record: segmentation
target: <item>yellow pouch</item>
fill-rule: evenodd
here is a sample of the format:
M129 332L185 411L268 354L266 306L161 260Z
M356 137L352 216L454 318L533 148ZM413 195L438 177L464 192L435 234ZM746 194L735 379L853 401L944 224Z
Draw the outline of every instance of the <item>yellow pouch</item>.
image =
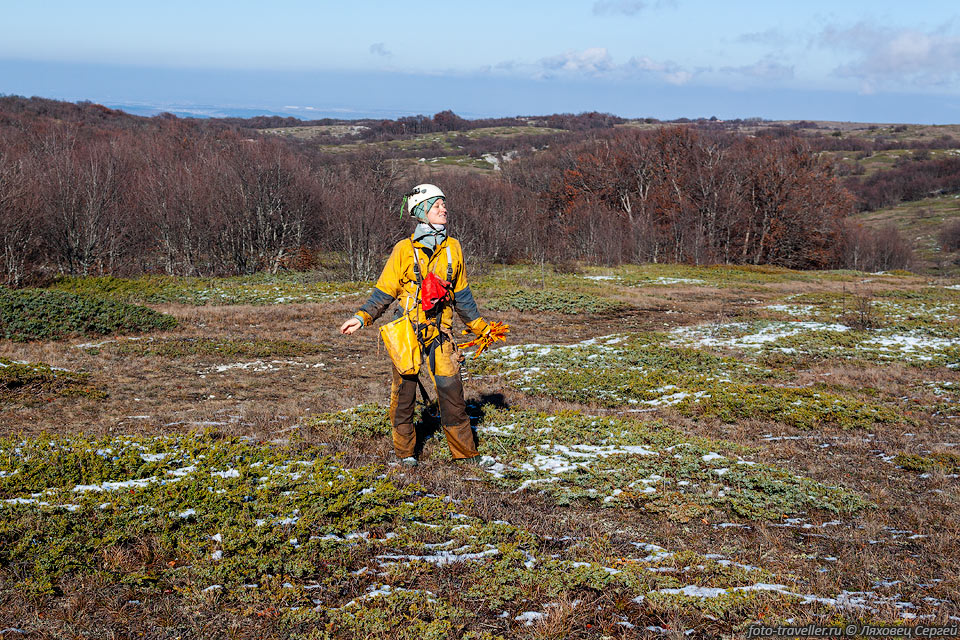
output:
M422 358L421 346L416 334L416 329L405 312L400 318L380 327L380 334L388 354L397 370L402 375L418 374Z

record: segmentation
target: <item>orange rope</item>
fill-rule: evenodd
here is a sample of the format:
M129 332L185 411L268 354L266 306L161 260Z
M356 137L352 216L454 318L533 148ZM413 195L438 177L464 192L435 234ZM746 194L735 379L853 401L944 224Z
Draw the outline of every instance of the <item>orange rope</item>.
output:
M493 343L499 341L505 341L506 334L510 332L510 328L507 324L498 321L490 324L488 331L468 342L458 345L458 348L462 349L474 346L478 347L474 357L478 356L489 346ZM463 330L464 335L470 333L466 330Z

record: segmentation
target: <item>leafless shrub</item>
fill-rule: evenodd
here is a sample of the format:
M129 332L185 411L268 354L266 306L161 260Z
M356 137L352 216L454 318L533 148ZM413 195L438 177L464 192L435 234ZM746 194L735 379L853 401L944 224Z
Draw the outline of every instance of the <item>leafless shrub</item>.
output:
M856 295L853 298L850 310L842 316L841 321L857 330L865 330L877 327L877 317L873 307L873 301L871 295Z
M906 268L913 262L913 250L909 243L899 230L891 225L875 230L856 223L848 222L845 227L843 237L843 255L844 265L848 268L872 272Z
M944 225L938 234L938 238L940 245L941 251L951 252L960 250L960 219L956 219L951 222Z
M26 173L23 160L11 158L11 154L0 149L0 230L0 259L2 263L3 283L12 286L19 286L24 280L27 260L34 246L36 224L29 214L31 208L28 203L31 193L27 186Z

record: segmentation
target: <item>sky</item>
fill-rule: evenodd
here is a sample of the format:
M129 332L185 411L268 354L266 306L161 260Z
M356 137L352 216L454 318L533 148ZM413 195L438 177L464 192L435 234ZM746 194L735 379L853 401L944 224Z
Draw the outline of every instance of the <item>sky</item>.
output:
M201 115L281 114L302 117L395 117L450 109L467 118L598 111L629 117L693 117L795 119L944 124L960 122L960 3L955 1L809 0L805 3L687 0L487 0L483 2L414 2L263 0L169 0L149 3L108 0L0 1L0 94L92 101L141 113L165 111Z

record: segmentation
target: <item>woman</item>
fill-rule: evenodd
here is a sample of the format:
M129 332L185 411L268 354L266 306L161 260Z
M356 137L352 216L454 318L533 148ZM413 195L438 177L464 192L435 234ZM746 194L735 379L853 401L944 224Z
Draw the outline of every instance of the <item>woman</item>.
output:
M453 310L477 337L490 331L490 326L480 315L468 284L460 242L446 234L447 212L444 193L433 184L420 184L405 196L403 206L418 223L412 235L396 244L370 297L355 315L342 324L340 331L345 336L373 323L395 300L399 301L397 316L406 313L416 328L422 350L422 356L436 387L441 416L441 424L454 459L479 464L480 459L466 410L460 371L461 357L451 333ZM393 365L390 410L395 452L405 465L416 466L416 435L413 423L418 374L403 374Z

